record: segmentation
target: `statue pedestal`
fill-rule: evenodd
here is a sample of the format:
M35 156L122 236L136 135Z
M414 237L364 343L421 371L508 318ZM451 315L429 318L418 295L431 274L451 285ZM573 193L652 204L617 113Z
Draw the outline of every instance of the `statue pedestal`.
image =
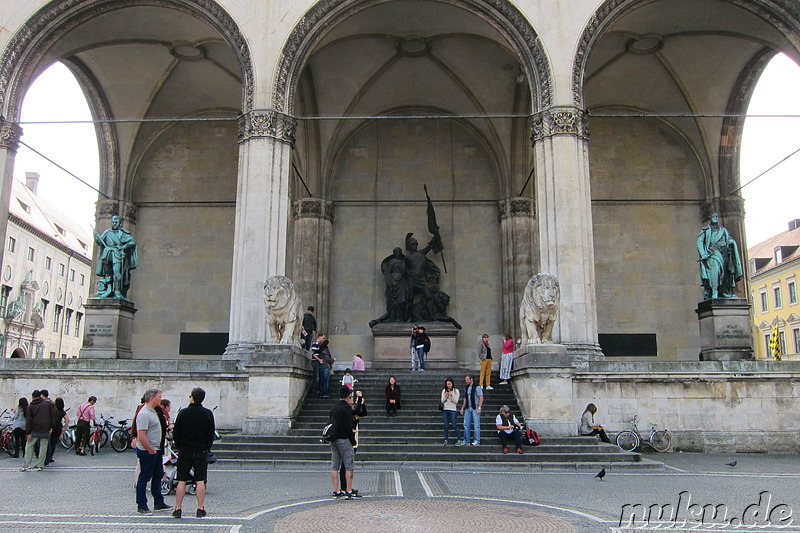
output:
M541 436L553 437L576 436L578 427L575 416L573 381L575 370L572 357L565 346L552 344L523 345L516 351L512 369L512 384L519 404L525 417L526 424L535 429Z
M372 368L378 369L397 368L411 369L410 339L412 323L379 323L372 327L374 346ZM422 322L418 324L424 326L431 341L431 349L425 358L425 369L450 369L459 368L456 356L456 340L459 330L450 323L442 322Z
M112 359L132 359L131 345L133 318L137 310L132 302L124 299L112 298L89 298L85 305L85 320L83 345L79 353L79 358Z
M750 306L746 299L736 298L706 300L699 303L696 312L699 318L701 351L699 357L701 361L753 360L753 353Z

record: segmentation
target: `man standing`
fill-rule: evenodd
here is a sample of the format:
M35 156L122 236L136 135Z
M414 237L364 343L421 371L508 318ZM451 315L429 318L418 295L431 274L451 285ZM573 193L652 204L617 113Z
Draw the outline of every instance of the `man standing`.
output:
M25 457L21 472L32 470L42 471L45 465L47 447L52 429L55 424L55 409L52 402L43 400L40 390L33 390L32 395L32 400L26 411L26 426L25 430L27 442L25 450ZM31 468L37 445L40 451L36 466Z
M494 390L491 386L492 357L488 334L483 334L481 339L479 342L477 351L480 363L479 385L486 388L484 390Z
M353 423L353 393L348 387L342 386L339 390L340 401L335 404L331 409L329 417L336 430L330 443L332 455L331 464L331 476L333 487L333 497L338 498L354 499L361 496L352 490L353 483L354 457L353 449L356 444ZM340 489L339 482L339 470L344 464L345 472L346 487Z
M175 446L178 451L178 456L176 478L178 482L176 493L176 503L173 517L180 519L182 515L182 504L185 494L185 488L191 468L194 473L193 477L196 485L197 508L196 517L201 518L207 516L204 507L208 461L208 452L213 444L215 425L213 412L201 405L205 398L205 391L200 387L192 389L189 399L190 403L187 408L180 411L174 423L173 436Z
M410 340L411 367L411 371L415 371L419 369L419 360L417 355L416 344L419 325L413 325Z
M96 423L94 406L97 400L96 396L90 396L87 401L82 404L78 407L75 434L75 446L77 455L86 455L85 451L87 446L90 433L90 427L91 423Z
M316 332L317 324L316 320L313 314L315 310L313 306L309 306L306 313L303 315L302 324L301 337L303 341L303 345L306 350L310 349L312 343L313 335Z
M325 334L319 334L316 340L312 343L310 351L311 351L312 377L312 385L311 390L312 394L319 395L320 391L320 384L321 366L324 362L320 356L320 348L321 344L325 339Z
M161 489L161 483L164 473L162 459L162 453L166 423L164 419L157 414L156 407L161 404L162 396L161 390L153 388L145 392L144 398L145 402L136 417L137 437L137 458L139 459L140 471L136 487L136 495L137 511L142 514L148 514L152 511L148 508L146 492L147 483L151 483L151 491L154 501L154 510L159 511L172 508L165 504Z
M480 430L480 416L483 400L483 391L481 386L474 383L473 376L467 375L464 380L467 385L464 396L464 400L462 404L461 413L464 417L465 439L471 446L479 446L481 437ZM474 440L471 440L471 433L474 428Z
M419 370L424 372L425 366L425 358L430 349L431 344L430 340L425 331L426 331L425 326L418 326L415 338L415 345L416 355L419 362Z

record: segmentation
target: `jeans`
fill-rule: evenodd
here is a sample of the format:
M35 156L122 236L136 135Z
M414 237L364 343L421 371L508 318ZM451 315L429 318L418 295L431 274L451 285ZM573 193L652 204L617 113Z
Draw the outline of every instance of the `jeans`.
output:
M52 432L49 441L46 457L46 462L51 462L56 448L59 444L59 440L61 435L62 430L57 430Z
M319 395L324 398L329 396L330 367L326 364L320 364L319 379Z
M449 440L449 427L451 423L455 430L458 440L461 440L462 437L460 429L457 423L457 412L454 410L443 410L442 414L444 426L444 439L445 441Z
M311 392L314 394L319 394L320 384L320 363L316 359L312 358L311 362L312 370L312 379Z
M419 361L419 366L420 370L424 370L425 367L424 360L425 355L424 350L424 346L420 346L415 348L416 350L417 357Z
M137 448L136 453L139 460L140 468L140 473L137 481L136 490L136 502L138 507L147 507L148 502L146 493L147 483L150 482L151 488L151 492L155 505L164 504L164 498L161 492L161 483L164 473L162 459L162 451L158 450L155 454L150 454L145 450L141 450Z
M474 442L480 444L480 416L475 409L470 408L465 410L464 419L464 439L467 444L471 442L470 438L472 434L473 427L474 425Z

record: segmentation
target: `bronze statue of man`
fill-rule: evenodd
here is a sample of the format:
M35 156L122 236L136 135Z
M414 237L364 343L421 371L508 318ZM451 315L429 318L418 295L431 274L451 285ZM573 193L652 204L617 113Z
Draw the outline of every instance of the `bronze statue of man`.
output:
M112 227L100 235L94 230L94 238L98 245L103 248L96 269L96 274L102 278L98 282L98 292L94 297L107 298L116 298L127 299L127 295L130 285L130 271L136 268L138 264L138 254L136 242L128 230L121 227L122 219L118 215L111 218Z
M704 299L724 298L736 298L734 291L735 284L742 278L743 272L737 244L731 237L728 231L718 224L718 215L712 212L709 218L709 224L702 228L697 240L697 248L700 259L701 284L705 287Z

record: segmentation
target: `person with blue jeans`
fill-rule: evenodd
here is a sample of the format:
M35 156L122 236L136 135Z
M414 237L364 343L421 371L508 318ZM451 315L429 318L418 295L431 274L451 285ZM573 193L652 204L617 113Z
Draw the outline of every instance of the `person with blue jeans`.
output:
M334 359L331 354L329 347L329 341L325 338L320 344L318 356L322 361L320 367L319 398L329 398L329 388L330 372L334 363Z
M449 443L449 428L451 424L455 430L457 437L456 446L460 446L464 445L460 429L457 422L457 415L458 403L460 396L460 391L454 385L453 379L446 379L441 395L442 412L444 427L444 444L446 447Z
M144 396L145 402L136 417L137 437L137 456L140 466L140 473L137 480L136 493L137 512L141 514L148 514L152 512L148 506L146 491L148 482L151 486L151 491L154 501L154 510L159 511L172 509L169 505L165 504L164 497L161 492L161 483L164 473L162 461L166 421L157 411L162 399L162 392L158 389L149 389Z
M466 388L462 405L461 413L464 417L464 438L466 442L473 446L478 446L480 443L480 417L483 400L483 391L482 387L474 383L474 379L472 375L467 375L465 378ZM473 432L474 428L474 440L470 440Z
M430 340L425 331L425 326L418 326L415 337L415 347L417 358L419 362L419 370L424 372L425 366L425 356L430 349Z

